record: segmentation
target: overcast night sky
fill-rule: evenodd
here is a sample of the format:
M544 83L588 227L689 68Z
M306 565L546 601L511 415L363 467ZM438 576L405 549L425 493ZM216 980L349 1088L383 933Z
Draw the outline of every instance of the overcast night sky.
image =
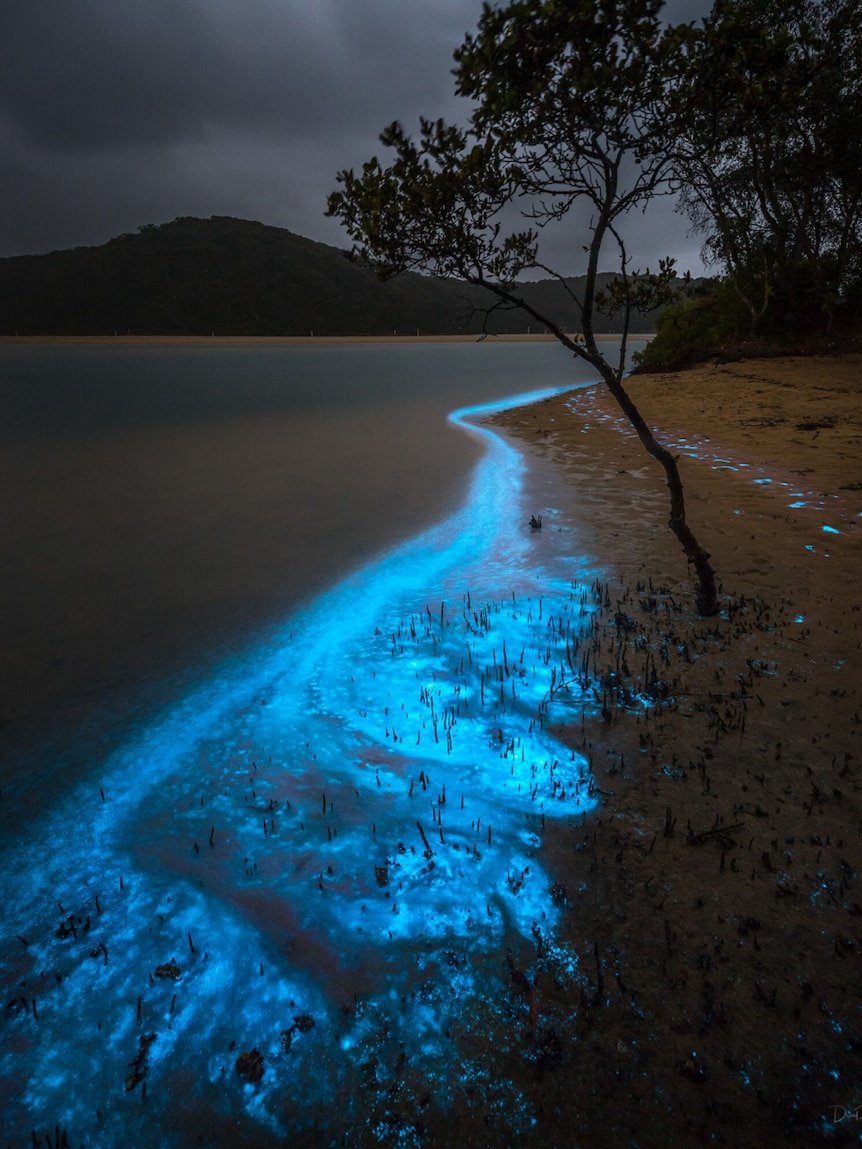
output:
M182 216L232 215L283 227L325 243L350 246L336 221L324 218L325 201L340 168L359 165L372 154L381 154L377 133L394 118L412 127L420 114L463 119L467 105L453 96L452 53L478 19L482 0L95 0L5 0L0 49L0 257L103 242L117 234ZM677 255L680 269L700 270L699 241L666 199L629 230L630 251L637 265L654 264L663 253ZM670 0L665 11L672 20L696 19L708 11L708 0ZM582 237L572 233L556 253L559 270L575 274Z

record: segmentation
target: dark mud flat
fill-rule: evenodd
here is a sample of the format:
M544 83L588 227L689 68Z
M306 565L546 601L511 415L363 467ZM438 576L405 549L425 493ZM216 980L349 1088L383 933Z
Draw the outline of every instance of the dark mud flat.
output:
M501 1061L521 1060L524 1083L542 1138L551 1143L603 1145L787 1144L856 1143L862 1092L860 822L860 644L862 640L860 467L862 358L754 361L631 382L642 408L691 458L683 462L691 519L712 551L726 597L721 618L693 617L691 584L666 528L662 482L599 389L501 416L509 433L528 443L549 500L577 500L588 546L617 577L605 586L603 610L593 623L596 660L605 667L605 713L583 725L576 713L558 736L589 756L603 807L583 829L556 824L546 833L545 865L565 892L566 912L558 939L579 954L580 985L566 985L550 955L537 951L516 958L527 978L512 1006L512 1050ZM646 708L631 706L634 693L651 700Z

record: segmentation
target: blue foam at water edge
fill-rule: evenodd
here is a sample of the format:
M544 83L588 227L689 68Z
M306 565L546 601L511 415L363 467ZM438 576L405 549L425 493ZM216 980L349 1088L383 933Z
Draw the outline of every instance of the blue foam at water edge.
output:
M113 754L103 772L43 819L32 835L7 850L1 865L9 932L24 939L3 951L3 979L26 1003L12 1014L0 1059L0 1077L16 1083L10 1119L23 1132L50 1118L88 1145L158 1145L189 1099L212 1114L245 1115L283 1137L286 1088L307 1115L331 1100L371 1054L383 1028L430 1078L445 1077L448 1024L494 993L501 951L512 938L553 937L558 914L539 852L545 817L585 817L595 806L586 762L547 732L549 724L590 703L567 668L567 654L589 618L588 595L568 580L572 567L526 526L523 458L491 431L466 421L512 400L451 416L487 443L464 503L450 518L352 574L287 623L274 642L240 656ZM234 1068L240 1052L254 1048L262 1053L266 1073L251 1085Z

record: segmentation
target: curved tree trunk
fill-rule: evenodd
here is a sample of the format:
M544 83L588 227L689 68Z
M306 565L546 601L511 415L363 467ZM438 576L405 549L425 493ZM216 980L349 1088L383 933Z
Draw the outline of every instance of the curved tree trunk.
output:
M546 328L562 345L595 368L647 451L663 467L670 496L670 529L678 540L697 577L698 588L696 600L698 612L706 617L718 613L716 580L710 561L711 555L699 543L687 522L683 484L678 470L676 456L659 443L622 383L621 368L618 373L600 354L593 332L591 312L583 311L584 343L580 345L556 323L540 313L523 299L478 277L471 281L488 288L501 298L527 312ZM592 310L595 285L596 265L592 259L584 294L590 293L589 305Z
M603 373L604 381L615 400L635 430L648 453L659 462L664 471L670 496L670 528L680 543L689 562L693 565L698 581L697 606L700 615L712 615L718 612L715 573L709 561L711 556L699 543L687 522L683 487L677 464L677 457L658 442L623 385L613 372Z
M623 362L616 372L600 352L597 345L593 325L599 257L605 232L611 229L612 209L616 196L619 159L607 168L607 184L602 212L595 226L589 250L589 258L581 317L587 357L598 369L607 387L649 454L658 461L664 470L670 497L670 528L680 543L688 560L694 567L698 582L697 609L701 615L717 614L717 595L714 572L709 562L710 554L700 545L687 523L683 488L675 456L658 442L623 385ZM626 265L625 251L622 251L622 267ZM558 338L563 334L558 328L555 332Z

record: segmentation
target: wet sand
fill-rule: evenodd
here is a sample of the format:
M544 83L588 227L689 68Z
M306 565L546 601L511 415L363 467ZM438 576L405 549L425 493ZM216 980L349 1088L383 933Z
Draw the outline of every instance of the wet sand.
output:
M693 615L693 583L668 528L664 480L600 386L495 416L492 422L525 448L535 472L536 507L552 530L554 507L575 509L585 547L613 577L602 589L604 607L594 625L591 668L604 675L603 714L592 722L574 711L562 739L588 753L604 806L584 827L547 825L544 856L568 905L562 935L580 954L581 990L567 988L552 951L515 955L515 966L536 972L515 991L522 1057L529 1053L536 1071L526 1090L545 1141L600 1146L830 1144L858 1138L856 1107L862 1105L860 806L862 709L859 648L862 641L862 355L829 358L753 360L629 380L642 411L681 452L691 526L712 555L724 596L722 616L704 620Z

